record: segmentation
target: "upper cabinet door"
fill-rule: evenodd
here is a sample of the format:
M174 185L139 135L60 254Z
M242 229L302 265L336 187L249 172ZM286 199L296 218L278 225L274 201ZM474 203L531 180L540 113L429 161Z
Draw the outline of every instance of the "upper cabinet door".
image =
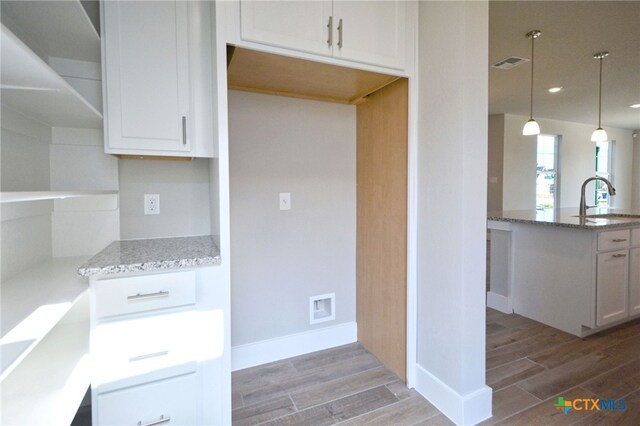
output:
M406 3L402 1L346 1L336 0L333 5L334 37L335 41L333 55L338 57L354 61L394 68L403 69L405 65Z
M331 28L329 24L332 13L332 1L256 1L240 0L241 26L241 36L243 40L250 41L312 53L328 56L332 54L332 46L336 41L331 39ZM334 20L333 29L336 24Z
M190 137L187 126L189 115L189 57L188 2L178 1L105 1L103 5L103 47L105 110L105 151L111 153L137 153L167 151L181 156L180 152L190 151Z

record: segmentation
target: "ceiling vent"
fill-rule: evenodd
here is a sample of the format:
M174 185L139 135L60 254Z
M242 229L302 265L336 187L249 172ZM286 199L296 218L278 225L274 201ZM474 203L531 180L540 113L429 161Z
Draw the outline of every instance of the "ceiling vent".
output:
M529 61L529 59L515 56L511 56L506 58L505 58L492 65L492 67L504 70L508 70Z

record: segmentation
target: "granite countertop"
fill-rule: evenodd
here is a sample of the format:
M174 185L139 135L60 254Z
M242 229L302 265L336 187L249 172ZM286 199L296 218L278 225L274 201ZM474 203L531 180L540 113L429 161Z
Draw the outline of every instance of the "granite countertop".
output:
M488 220L493 221L499 221L516 223L535 224L593 230L626 227L640 226L640 218L628 217L630 218L596 218L588 217L582 218L578 216L579 211L578 208L562 208L560 209L552 209L541 211L533 209L531 210L520 210L493 212L488 212ZM593 208L588 210L588 215L616 214L629 215L639 215L636 213L614 209Z
M150 271L206 265L219 265L221 261L219 248L214 241L212 236L197 236L195 237L184 237L149 239L115 241L78 268L78 274L82 276L123 273L128 272Z

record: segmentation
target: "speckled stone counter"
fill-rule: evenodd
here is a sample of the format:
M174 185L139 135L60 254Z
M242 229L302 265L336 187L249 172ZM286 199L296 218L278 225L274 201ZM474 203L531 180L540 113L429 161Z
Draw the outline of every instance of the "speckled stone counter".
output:
M600 218L586 217L582 218L578 216L578 208L564 208L560 209L552 209L543 211L535 210L521 210L494 212L488 212L488 221L497 221L517 223L534 224L592 230L597 229L622 228L627 227L640 226L640 218L629 217L621 218ZM598 209L588 209L588 215L621 214L632 216L639 214L613 209Z
M215 243L212 236L198 236L194 237L184 237L115 241L88 261L78 269L78 275L86 276L132 272L150 271L206 265L215 265L221 262L219 248Z

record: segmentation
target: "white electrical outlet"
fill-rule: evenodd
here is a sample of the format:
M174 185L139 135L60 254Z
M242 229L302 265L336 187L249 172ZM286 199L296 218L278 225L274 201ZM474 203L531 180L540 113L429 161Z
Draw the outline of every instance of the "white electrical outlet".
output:
M160 201L159 194L144 194L144 214L149 215L160 214Z
M289 193L281 193L279 194L280 204L280 210L290 210L291 208L291 194Z

